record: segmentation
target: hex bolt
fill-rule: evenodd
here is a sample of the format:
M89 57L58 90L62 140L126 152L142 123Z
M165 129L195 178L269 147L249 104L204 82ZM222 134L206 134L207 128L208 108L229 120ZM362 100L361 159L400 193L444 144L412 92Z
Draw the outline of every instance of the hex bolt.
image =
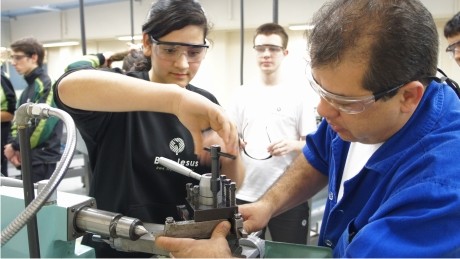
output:
M229 186L230 196L229 194L230 198L229 196L230 205L228 206L236 206L236 194L235 196L236 190L236 184L235 182L231 182Z
M167 224L171 224L175 222L174 218L172 217L167 217L165 223Z

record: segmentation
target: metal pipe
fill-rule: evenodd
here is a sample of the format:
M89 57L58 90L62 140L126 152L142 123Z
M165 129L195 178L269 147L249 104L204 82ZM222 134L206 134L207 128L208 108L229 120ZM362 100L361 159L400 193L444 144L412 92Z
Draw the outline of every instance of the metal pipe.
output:
M244 63L244 0L240 0L240 85L242 85L244 81L243 79Z
M2 176L0 181L0 185L2 186L6 186L13 187L23 188L24 185L22 180L16 179L9 177ZM38 184L36 183L33 184L35 190L38 186Z
M278 0L273 0L273 23L278 23L278 13L279 13L278 9L279 5L278 4Z
M34 188L32 179L31 158L31 149L29 133L30 120L26 125L18 125L18 132L20 149L21 157L21 172L23 180L23 184L24 200L25 207L29 205L35 198ZM38 225L36 215L34 214L27 223L27 229L29 248L29 256L32 258L40 258L40 249L38 233Z
M49 106L45 104L41 104L25 103L18 108L15 115L15 119L18 125L21 123L27 123L30 118L47 118L50 116L55 116L63 120L67 130L67 135L65 148L58 164L48 183L32 202L1 232L1 244L2 246L8 242L15 234L17 234L31 218L32 216L36 214L57 187L64 176L72 160L76 145L76 130L75 125L70 115L63 111Z
M84 8L84 0L79 0L80 21L81 32L82 50L82 54L85 55L86 55L86 38L85 27Z
M135 41L134 40L134 18L133 1L135 0L130 0L130 17L131 33L131 42L133 45Z

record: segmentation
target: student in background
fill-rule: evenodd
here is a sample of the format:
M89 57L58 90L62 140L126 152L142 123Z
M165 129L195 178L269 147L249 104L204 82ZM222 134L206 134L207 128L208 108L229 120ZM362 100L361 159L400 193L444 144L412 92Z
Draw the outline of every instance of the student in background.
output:
M8 138L11 132L11 126L14 115L16 108L17 97L13 86L7 74L3 69L3 65L2 63L1 72L1 91L0 95L1 103L1 152L1 172L3 176L8 176L8 160L4 154L4 146L7 144Z
M36 38L29 37L13 42L10 47L12 51L11 61L18 74L22 75L27 83L27 87L23 91L18 100L18 107L25 103L43 103L56 108L53 98L52 80L45 71L43 67L43 63L45 55L45 50L40 42ZM31 152L31 176L34 183L45 179L49 179L56 167L57 163L61 157L61 140L63 132L63 122L54 116L47 119L32 119L29 133ZM16 124L13 124L11 136L9 143L5 147L4 154L11 163L19 169L21 166L21 159L18 133Z
M448 44L446 51L457 63L460 67L460 12L459 12L451 18L446 24L444 28L444 35L447 40Z
M237 203L242 204L257 201L283 173L285 169L301 151L305 143L306 135L316 129L316 125L313 104L308 103L306 95L307 85L294 85L286 79L290 74L283 74L282 64L288 53L288 36L283 27L275 23L267 23L259 26L256 31L253 41L259 73L258 77L248 83L241 86L234 95L232 104L229 110L236 123L241 138L242 158L245 165L245 178L236 195ZM269 220L268 227L272 241L306 244L309 233L309 206L307 201ZM266 227L260 237L265 238Z
M66 72L55 85L55 99L60 107L72 116L87 146L92 175L89 195L95 198L99 209L120 213L126 216L137 218L146 223L164 224L166 217L173 217L180 221L176 206L186 204L186 183L199 184L196 180L171 171L158 163L158 158L163 157L176 161L199 174L211 173L210 160L206 161L202 147L217 144L221 145L222 151L237 154L237 135L236 128L223 111L214 95L202 89L190 84L205 57L208 46L206 40L209 30L208 20L199 2L194 0L158 0L153 3L143 26L143 48L145 69L121 75L120 69L112 71L93 69L106 65L111 56L103 53L85 56L83 60L69 65ZM151 254L118 252L103 242L93 242L90 235L86 235L81 242L95 248L97 257L151 257ZM221 172L238 184L244 179L240 175L242 163L237 155L236 160L221 158ZM223 139L219 138L211 128L217 131Z

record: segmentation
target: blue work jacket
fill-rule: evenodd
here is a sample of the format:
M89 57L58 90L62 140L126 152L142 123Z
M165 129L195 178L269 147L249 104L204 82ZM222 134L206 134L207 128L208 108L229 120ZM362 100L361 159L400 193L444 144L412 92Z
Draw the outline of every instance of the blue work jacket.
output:
M340 183L350 143L343 141L324 120L315 134L307 137L307 144L303 150L305 157L315 168L328 177L328 197L319 238L319 245L332 248L334 257L460 257L460 101L451 88L444 84L432 82L427 88L419 106L406 125L390 138L373 154L360 172L354 177L344 183L344 197L337 203Z

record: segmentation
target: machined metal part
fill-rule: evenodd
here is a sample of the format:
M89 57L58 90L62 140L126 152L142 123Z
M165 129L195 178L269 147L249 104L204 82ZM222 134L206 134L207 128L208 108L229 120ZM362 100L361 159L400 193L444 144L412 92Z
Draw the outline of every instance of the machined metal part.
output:
M140 236L147 234L148 232L144 227L142 222L138 219L124 216L120 214L86 207L83 207L79 209L75 218L75 225L80 230L100 235L104 237L118 238L119 237L132 240L136 240L140 238Z
M149 223L144 223L145 229L149 232L135 241L124 238L116 238L102 239L113 248L119 251L130 252L142 252L162 256L169 256L169 252L158 248L155 245L155 237L162 236L196 238L209 238L215 226L223 220L218 220L210 222L202 222L198 223L191 221L182 221L176 222L171 218L164 223L166 225ZM234 253L235 256L245 256L248 258L256 258L263 254L264 244L264 240L260 239L254 232L246 238L241 238L239 244L239 249L237 253Z
M77 204L76 204L68 208L67 209L67 230L68 240L73 240L85 234L85 232L79 229L76 224L77 212L82 208L95 208L96 206L96 202L94 198L91 198L81 203Z
M265 246L265 240L259 238L260 231L258 232L254 232L244 238L241 238L239 241L243 249L242 251L242 255L247 257L248 258L264 258Z
M147 234L143 235L137 240L131 240L123 238L111 238L105 241L110 244L112 248L120 251L129 252L141 252L148 253L156 255L168 256L169 252L159 249L155 245L155 237L163 233L164 225L160 224L144 223L144 226L147 231Z
M213 203L213 195L210 189L211 181L210 183L211 178L211 174L209 173L205 174L203 174L201 179L199 183L199 204L210 205L214 204Z
M193 220L165 222L164 231L162 235L170 237L179 237L188 238L203 239L210 238L213 230L220 222L224 221L224 219L216 219L218 220L213 220L202 222L197 222Z

